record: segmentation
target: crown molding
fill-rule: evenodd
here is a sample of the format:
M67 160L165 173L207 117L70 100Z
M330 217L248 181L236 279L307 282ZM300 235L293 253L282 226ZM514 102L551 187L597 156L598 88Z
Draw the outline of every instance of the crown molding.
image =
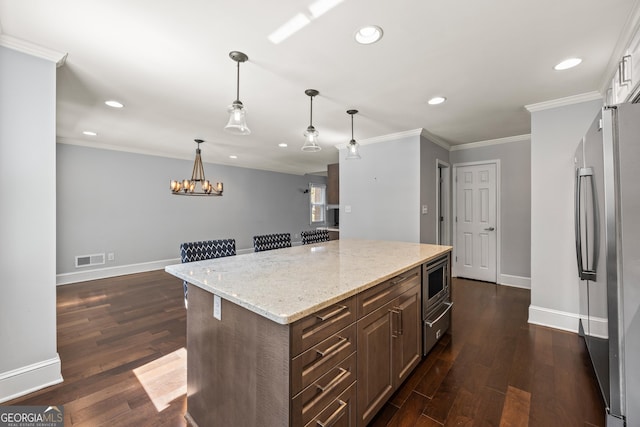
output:
M68 54L59 52L54 50L37 45L33 43L10 36L6 34L0 34L0 46L8 48L33 56L50 61L55 63L57 68L63 66L66 60Z
M431 142L443 148L448 151L452 150L451 149L451 144L450 144L445 140L432 133L425 129L422 129L421 136L426 138L427 139Z
M496 145L508 143L527 141L531 139L531 134L522 134L524 135L519 135L501 138L488 140L469 143L455 145L450 148L450 151L456 151L468 149L477 148Z
M419 136L423 130L421 127L417 129L389 134L376 137L369 138L358 141L358 144L362 145L366 145L383 142L386 142L414 136ZM338 150L347 148L347 143L342 143L334 145Z
M544 110L586 102L596 100L602 100L602 93L595 91L585 93L538 103L523 106L530 112L536 112Z

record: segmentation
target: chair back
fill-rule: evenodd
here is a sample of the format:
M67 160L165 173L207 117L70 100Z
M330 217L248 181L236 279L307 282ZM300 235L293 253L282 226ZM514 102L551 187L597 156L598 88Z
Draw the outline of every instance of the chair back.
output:
M288 247L291 247L291 240L290 233L282 233L278 234L257 235L253 237L254 247L255 252L259 252Z
M316 230L302 231L301 233L302 243L303 245L321 242L325 242L329 241L329 231L325 229Z
M236 255L235 239L221 239L217 240L212 240L192 242L182 243L180 246L181 259L182 263L198 261L203 260L223 257Z

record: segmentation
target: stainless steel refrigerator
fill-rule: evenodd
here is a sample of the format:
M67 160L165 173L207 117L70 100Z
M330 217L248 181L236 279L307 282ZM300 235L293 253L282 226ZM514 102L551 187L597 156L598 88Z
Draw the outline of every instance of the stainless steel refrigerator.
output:
M622 104L602 109L579 144L575 157L575 211L576 251L579 277L580 334L584 337L607 409L607 426L640 426L640 163L640 104Z

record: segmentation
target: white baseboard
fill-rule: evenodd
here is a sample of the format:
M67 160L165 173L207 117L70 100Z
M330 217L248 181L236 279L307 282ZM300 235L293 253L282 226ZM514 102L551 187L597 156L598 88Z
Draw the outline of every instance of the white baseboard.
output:
M33 392L62 382L63 380L61 373L61 362L59 357L56 353L56 357L6 372L0 374L0 403L8 401ZM51 404L56 404L56 402L51 402Z
M578 331L578 324L579 316L578 314L529 305L529 317L528 322L534 324L572 332L577 333Z
M498 284L508 286L527 289L531 289L531 281L530 277L515 276L515 275L500 274L498 278Z
M87 270L75 272L58 274L56 277L56 284L61 285L112 277L123 275L164 269L168 265L181 263L179 257L174 259L168 259L143 263Z
M93 269L84 269L81 271L57 274L56 277L56 285L63 285L80 282L119 276L124 275L164 269L167 265L178 264L181 262L180 258L168 259L135 264ZM254 247L238 249L236 253L241 254L254 253ZM302 243L299 241L294 241L291 246L297 246Z

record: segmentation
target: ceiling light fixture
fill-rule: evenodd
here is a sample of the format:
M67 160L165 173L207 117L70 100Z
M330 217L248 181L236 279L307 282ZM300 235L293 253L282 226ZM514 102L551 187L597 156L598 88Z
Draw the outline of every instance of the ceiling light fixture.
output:
M115 100L109 100L105 101L105 103L106 105L111 107L114 108L123 108L124 106L125 105L120 102Z
M97 136L97 133L92 131L84 131L82 132L84 135L91 136Z
M578 65L582 62L582 59L578 58L570 58L561 62L555 66L554 65L554 69L560 71L572 68Z
M286 143L279 143L278 146L282 148L284 148L288 147L288 144Z
M369 25L361 28L355 33L355 38L358 43L363 44L370 44L374 43L378 41L382 38L383 34L383 30L379 26L373 25Z
M355 141L353 133L353 119L354 115L358 113L358 110L350 109L352 110L347 110L347 114L351 115L351 139L347 146L347 153L346 160L356 160L361 159L359 152L359 144Z
M196 155L192 172L192 176L190 180L186 179L182 181L171 180L170 187L172 194L178 195L199 196L222 196L223 190L223 184L220 182L216 183L215 187L207 180L205 178L204 170L201 158L200 144L204 142L202 139L194 139L197 144Z
M304 93L310 97L310 123L305 132L304 133L305 138L305 142L301 149L303 151L316 152L321 150L321 147L317 144L318 131L314 128L312 124L313 110L313 97L318 95L320 93L314 89L307 89Z
M429 105L436 105L441 104L446 101L446 98L441 96L436 96L427 101Z
M228 111L230 115L229 120L224 129L230 133L240 135L247 135L251 133L250 129L247 126L245 113L246 111L242 103L239 99L240 63L248 60L248 56L241 52L233 51L229 53L230 58L237 63L237 93L236 100L229 106Z
M268 39L274 44L278 44L280 43L307 25L312 21L302 13L298 13L288 21L268 36Z

